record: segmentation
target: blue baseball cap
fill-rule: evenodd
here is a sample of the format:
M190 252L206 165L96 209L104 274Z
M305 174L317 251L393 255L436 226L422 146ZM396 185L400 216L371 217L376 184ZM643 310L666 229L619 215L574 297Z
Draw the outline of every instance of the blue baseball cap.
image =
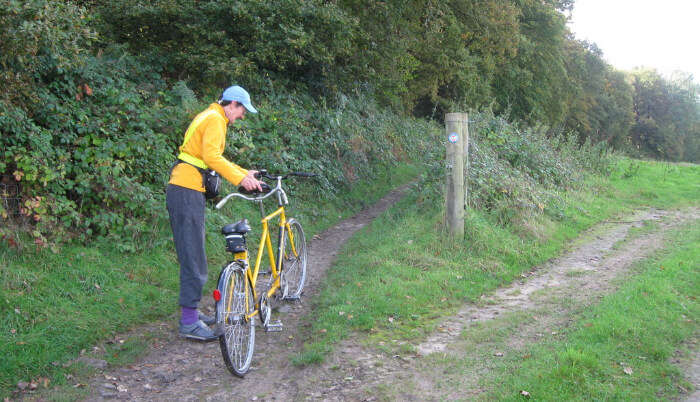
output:
M236 101L242 104L249 112L253 113L257 113L257 110L253 106L251 102L249 93L241 87L236 85L226 88L223 92L220 100L227 101Z

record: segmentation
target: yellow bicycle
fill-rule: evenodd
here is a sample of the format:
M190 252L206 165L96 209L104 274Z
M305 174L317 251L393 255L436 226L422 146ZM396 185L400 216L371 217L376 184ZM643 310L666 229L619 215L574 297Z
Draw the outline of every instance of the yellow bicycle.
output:
M242 378L250 368L255 344L255 321L258 316L265 331L282 331L281 321L271 322L272 309L270 301L273 296L284 300L298 300L302 293L306 276L307 264L307 254L305 238L301 224L293 218L286 218L285 207L288 203L287 195L282 186L282 181L290 176L311 177L316 174L295 172L279 176L270 175L263 169L258 174L259 179L264 178L276 182L274 189L263 182L263 192L248 192L241 188L225 197L216 205L217 210L221 208L232 198L237 197L259 204L262 218L262 232L253 269L250 268L246 237L251 228L247 219L223 226L222 233L226 239L226 250L233 253L233 260L224 266L219 276L218 283L213 295L215 301L217 328L222 355L228 370ZM265 249L269 257L270 271L271 277L267 289L257 294L256 285ZM273 252L269 222L278 217L278 244L276 258ZM277 210L266 216L262 200L277 194Z

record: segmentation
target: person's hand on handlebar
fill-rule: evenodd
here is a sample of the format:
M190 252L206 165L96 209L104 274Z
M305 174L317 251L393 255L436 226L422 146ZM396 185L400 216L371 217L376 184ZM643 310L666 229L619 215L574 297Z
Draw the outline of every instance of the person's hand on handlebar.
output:
M239 185L246 189L248 191L252 191L256 190L262 192L261 182L254 177L258 172L254 170L249 170L247 174L241 181Z

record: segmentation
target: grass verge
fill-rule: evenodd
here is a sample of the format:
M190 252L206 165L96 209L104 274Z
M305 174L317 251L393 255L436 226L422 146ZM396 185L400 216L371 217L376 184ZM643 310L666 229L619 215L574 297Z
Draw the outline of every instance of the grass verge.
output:
M435 329L437 319L468 301L476 301L481 294L509 282L531 267L559 254L569 241L594 224L639 207L674 208L698 203L700 196L700 165L679 165L623 159L609 178L591 177L583 190L562 192L539 213L527 212L515 218L510 226L498 225L498 218L480 210L468 210L465 223L466 233L464 241L451 240L442 230L441 200L422 200L418 189L357 234L345 245L315 302L314 320L305 328L307 339L303 352L293 357L294 364L303 365L322 361L336 343L354 333L366 334L375 345L399 344L385 341L421 338Z

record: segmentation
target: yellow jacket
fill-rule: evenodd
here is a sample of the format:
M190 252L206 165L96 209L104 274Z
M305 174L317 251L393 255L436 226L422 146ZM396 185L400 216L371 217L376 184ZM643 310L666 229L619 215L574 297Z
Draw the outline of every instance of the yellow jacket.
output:
M223 109L218 103L212 103L208 109L199 114L210 114L201 121L189 140L179 148L180 152L184 152L203 161L209 169L214 170L231 183L238 185L247 174L246 170L232 163L223 157L228 122ZM202 192L206 191L203 186L202 175L196 167L186 163L178 163L172 171L169 183ZM210 113L213 109L217 113Z

